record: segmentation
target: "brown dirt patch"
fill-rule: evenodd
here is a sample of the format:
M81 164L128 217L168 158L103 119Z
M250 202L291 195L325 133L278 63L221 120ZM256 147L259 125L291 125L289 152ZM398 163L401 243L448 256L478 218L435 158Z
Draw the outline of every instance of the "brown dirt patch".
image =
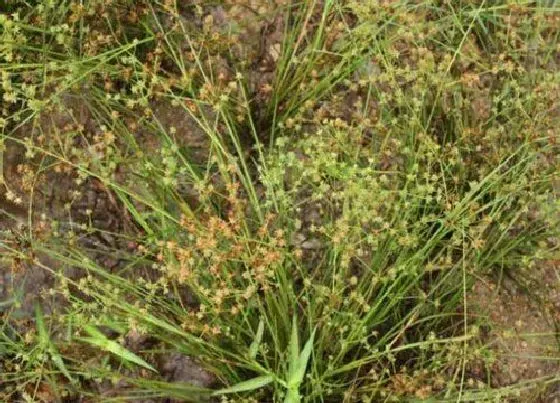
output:
M480 281L474 286L470 297L476 312L487 317L490 327L488 336L489 346L498 358L491 368L491 387L506 387L519 382L554 376L560 374L560 357L558 324L560 323L560 261L546 263L532 275L533 280L524 287L507 279L498 284L493 281ZM520 401L536 401L557 402L560 397L560 379L545 388L543 400L535 394L529 392L522 394Z

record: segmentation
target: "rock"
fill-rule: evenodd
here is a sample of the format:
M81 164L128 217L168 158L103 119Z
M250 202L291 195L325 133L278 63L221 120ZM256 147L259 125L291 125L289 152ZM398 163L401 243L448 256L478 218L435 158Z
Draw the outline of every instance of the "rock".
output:
M293 233L291 237L291 244L295 246L301 246L305 240L305 236L300 232L295 232L297 233Z
M322 249L323 246L321 242L317 239L313 238L314 239L309 239L304 241L301 245L302 248L304 249L313 250L317 250Z

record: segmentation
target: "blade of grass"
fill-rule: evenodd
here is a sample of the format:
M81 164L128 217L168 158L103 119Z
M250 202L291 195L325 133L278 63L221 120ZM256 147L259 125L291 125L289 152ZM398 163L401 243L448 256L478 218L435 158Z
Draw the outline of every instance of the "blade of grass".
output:
M219 396L224 394L228 394L252 391L259 389L269 384L274 381L274 377L270 375L265 375L267 376L262 376L251 379L250 380L241 382L231 387L226 388L216 391L211 395L215 396Z
M43 312L39 304L35 304L35 315L36 325L39 337L39 342L42 348L46 350L51 358L51 360L55 365L61 372L70 382L74 383L75 381L70 374L63 361L61 356L52 342L45 324Z
M125 361L134 363L154 372L157 372L157 370L141 358L114 341L109 339L95 327L91 325L87 325L83 328L91 337L83 337L79 339L83 341L101 348L119 357Z

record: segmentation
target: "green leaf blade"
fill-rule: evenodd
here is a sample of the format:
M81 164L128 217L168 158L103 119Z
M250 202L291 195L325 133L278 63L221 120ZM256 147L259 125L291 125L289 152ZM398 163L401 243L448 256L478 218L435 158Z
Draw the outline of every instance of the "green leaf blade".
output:
M258 350L262 341L263 336L264 332L264 321L261 319L259 323L255 339L251 344L249 350L249 354L250 358L254 360L258 354Z
M237 393L256 390L261 388L269 384L274 381L274 377L270 375L265 375L267 376L262 376L251 379L250 380L241 382L231 387L219 390L214 392L212 396L217 396L225 394Z
M124 360L141 366L156 373L158 371L141 358L134 353L128 350L115 341L109 339L97 329L92 326L87 326L83 329L92 337L87 337L81 338L81 340L90 344L97 346L106 351L118 356Z

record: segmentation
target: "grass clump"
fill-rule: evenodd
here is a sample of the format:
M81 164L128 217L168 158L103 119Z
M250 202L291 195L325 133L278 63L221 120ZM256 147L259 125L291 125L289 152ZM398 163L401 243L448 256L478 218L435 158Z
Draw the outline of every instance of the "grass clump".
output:
M2 155L17 162L4 165L5 205L26 210L21 230L3 232L2 257L17 272L41 271L47 280L34 314L26 320L19 297L7 302L0 336L6 399L61 400L76 396L107 399L173 398L182 401L392 401L422 399L473 401L507 398L537 385L537 380L510 386L493 383L492 365L499 359L485 338L488 322L475 313L470 291L477 280L485 277L528 279L537 264L557 253L558 92L556 7L545 2L494 3L478 2L280 2L276 4L148 2L134 1L48 2L7 6L2 16ZM177 378L168 365L177 357L197 359L188 378ZM52 183L69 183L65 197L57 196ZM538 382L551 385L559 380L553 373Z

